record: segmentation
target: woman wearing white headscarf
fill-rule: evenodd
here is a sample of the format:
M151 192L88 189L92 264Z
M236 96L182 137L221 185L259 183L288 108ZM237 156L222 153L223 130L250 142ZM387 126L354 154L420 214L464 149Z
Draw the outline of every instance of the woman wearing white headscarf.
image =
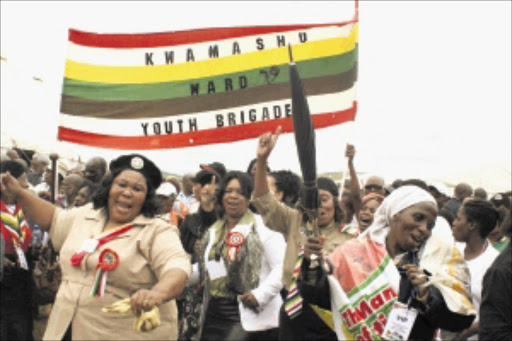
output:
M451 331L459 331L468 327L475 318L475 312L471 303L469 273L462 257L455 247L430 234L436 220L437 208L434 198L427 192L415 186L403 186L387 197L376 212L373 224L356 239L347 242L333 251L324 266L311 269L307 260L314 254L321 258L322 239L309 238L305 248L305 259L299 280L299 288L303 299L324 309L332 309L332 317L326 312L323 317L328 320L340 339L389 339L397 329L390 328L401 303L413 321L403 337L409 339L433 340L435 331L439 328ZM326 277L328 267L333 274Z

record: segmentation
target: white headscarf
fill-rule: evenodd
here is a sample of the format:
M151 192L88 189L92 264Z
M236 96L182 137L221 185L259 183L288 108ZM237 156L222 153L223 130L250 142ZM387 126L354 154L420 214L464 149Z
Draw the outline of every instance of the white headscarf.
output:
M385 238L388 234L391 220L394 215L407 208L415 204L422 202L432 202L437 208L437 203L431 194L424 190L416 186L405 185L395 190L384 200L375 213L373 224L357 237L360 239L364 239L368 235L374 240L383 244L385 243Z

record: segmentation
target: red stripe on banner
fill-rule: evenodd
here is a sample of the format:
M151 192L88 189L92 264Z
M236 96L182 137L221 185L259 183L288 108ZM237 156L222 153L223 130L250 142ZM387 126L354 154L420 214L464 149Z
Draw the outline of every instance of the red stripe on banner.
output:
M104 34L81 31L74 29L69 29L69 40L75 44L93 47L110 48L148 48L198 43L203 42L242 37L250 35L257 35L281 32L318 27L333 26L343 26L356 21L352 20L346 22L326 24L279 25L275 26L230 27L226 28L211 28L181 31L175 31L158 33L138 34Z
M191 132L165 135L145 136L115 136L89 133L59 126L58 135L58 139L65 141L97 147L126 150L146 150L166 148L178 148L220 143L224 143L253 138L255 138L266 132L275 131L280 124L282 133L293 132L293 121L291 117L288 118L264 121L237 126L225 127L195 132ZM313 120L315 129L327 127L354 120L357 109L357 102L354 101L353 107L343 111L313 115Z

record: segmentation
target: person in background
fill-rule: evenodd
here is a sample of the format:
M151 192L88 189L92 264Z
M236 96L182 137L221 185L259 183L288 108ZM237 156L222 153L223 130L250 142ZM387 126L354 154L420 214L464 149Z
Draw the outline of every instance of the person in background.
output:
M196 205L198 202L194 195L193 191L194 181L193 183L194 174L186 174L182 180L182 190L177 196L174 202L171 216L171 220L174 225L179 227L183 221L186 216L190 213L194 213L198 210L198 205Z
M50 161L49 157L44 154L37 152L33 154L31 161L31 166L27 174L28 182L34 187L40 184L43 180L43 175L49 167Z
M492 244L499 252L503 251L510 242L510 237L503 233L500 227L502 223L507 215L512 209L511 204L509 197L503 194L499 193L493 196L490 201L498 211L499 215L498 224L489 235L488 238Z
M35 186L34 190L37 195L47 201L51 201L51 193L52 185L54 181L53 178L51 169L47 169L44 174L44 181ZM63 175L60 173L58 173L57 193L59 193L59 185L62 183L63 179Z
M171 221L171 214L172 206L177 194L175 187L171 183L167 182L163 182L156 191L156 195L159 201L160 205L159 209L158 214L161 218L169 222Z
M484 275L483 281L482 298L480 308L480 322L478 330L478 336L479 340L512 340L512 311L511 307L512 297L512 245L508 244ZM500 226L505 236L511 238L512 228L512 221L510 210Z
M7 155L10 160L15 160L19 158L19 155L17 151L13 149L9 149L6 153L6 157Z
M282 233L286 241L285 257L283 266L282 281L284 289L281 293L284 301L280 311L279 326L279 340L337 340L336 335L315 310L309 304L301 304L301 299L296 289L297 268L302 259L302 249L308 233L307 226L303 219L303 212L288 206L278 201L270 191L268 185L266 168L267 160L275 145L280 131L279 127L275 134L267 133L261 135L258 142L254 193L251 202L257 211L263 218L264 222L270 229ZM339 194L337 184L332 180L325 177L317 178L318 194L321 203L318 212L318 225L320 232L325 238L325 253L329 254L334 248L352 238L349 234L340 231L343 216L338 200Z
M352 233L356 236L365 231L373 222L375 213L378 208L382 203L384 199L382 195L375 193L370 193L364 197L362 203L362 207L358 215L358 230Z
M201 242L198 272L200 277L200 282L204 284L205 319L202 323L201 340L276 340L279 317L279 311L282 301L279 293L282 287L281 277L285 243L282 235L267 228L260 216L252 213L248 206L252 191L252 179L244 172L230 171L223 179L216 199L220 206L219 219L208 229ZM219 267L225 270L219 272Z
M254 178L256 170L256 163L257 159L252 159L249 164L247 168L246 173L250 175L254 182ZM269 173L272 171L270 169L267 163L266 166L266 172Z
M333 268L331 280L328 280L325 266L309 269L311 256L324 257L322 239L314 237L308 238L304 252L304 260L299 278L299 290L305 301L325 309L330 307L342 320L336 324L336 331L347 339L358 340L375 340L384 338L384 327L394 304L399 302L408 307L416 308L417 312L409 335L403 335L403 339L418 340L433 340L437 328L448 328L453 331L460 331L472 324L475 312L470 300L469 274L464 261L454 247L431 233L437 214L437 204L429 193L415 186L402 186L387 197L376 212L373 224L357 238L337 247L328 258ZM335 292L339 294L335 307L331 307L331 298ZM362 302L368 302L365 309Z
M465 248L460 251L465 260L471 276L471 292L473 299L473 303L477 312L477 317L471 326L463 331L458 335L458 339L463 340L479 340L477 335L479 326L478 313L480 307L483 277L486 271L492 264L500 253L488 242L487 237L496 225L498 218L498 213L491 203L485 200L472 198L464 201L457 213L453 226L453 235L456 241L465 243Z
M69 208L73 207L74 202L78 192L84 183L85 179L79 175L75 174L68 174L63 180L60 186L59 191L63 194L63 198L62 207L65 208Z
M44 230L49 230L52 242L60 256L63 279L56 297L44 336L45 340L61 340L71 326L71 340L95 339L100 340L115 338L132 340L139 339L166 340L177 338L177 312L174 300L182 291L190 271L190 262L180 243L176 228L162 220L155 218L157 207L155 192L162 180L161 172L150 160L141 155L131 154L118 157L110 163L110 173L103 180L100 188L96 191L92 206L87 205L77 209L63 210L33 195L21 187L19 181L7 174L0 176L1 191L16 199L27 214ZM142 311L149 311L159 306L161 321L160 327L144 333L133 330L134 315L139 316ZM128 297L133 314L112 314L102 313L101 308ZM99 277L98 266L105 267L109 277ZM107 285L99 285L100 278ZM91 239L97 241L91 245Z
M94 193L96 187L90 180L86 179L85 179L83 184L78 191L78 192L73 203L73 207L81 207L91 202L93 193Z
M288 170L282 170L269 173L267 177L269 189L273 193L277 200L293 208L297 203L299 199L302 182L301 178L294 173Z
M98 185L102 182L101 181L107 172L107 163L105 159L101 157L93 157L85 163L84 175L86 179L90 180L93 184Z
M476 198L484 200L487 200L488 195L486 190L480 187L478 188L476 188L473 193L473 196Z
M364 185L363 190L364 195L366 195L373 192L381 195L384 196L386 195L384 179L382 177L373 175L367 178Z
M0 340L33 340L33 329L32 273L31 254L29 250L31 239L31 230L26 220L25 213L20 206L19 201L14 195L5 191L0 191L0 202L1 218L0 222L1 232L5 246L4 250L5 255L1 265L3 269L3 277L0 283L0 294L1 298L0 311ZM28 189L27 175L24 168L17 162L10 160L0 162L0 171L2 175L9 173L19 184L21 188Z
M196 197L200 202L200 206L198 212L187 215L180 227L180 238L185 251L191 256L191 262L193 266L198 262L200 255L200 245L201 241L209 227L213 225L218 218L215 195L218 185L221 181L221 177L217 172L210 170L200 170L193 179L198 184L194 186L198 189ZM182 296L178 301L180 340L197 340L199 336L201 324L200 317L202 309L203 299L203 292L204 286L201 284L195 284L187 285Z
M465 183L458 183L454 189L454 196L448 200L444 206L444 208L448 209L455 217L457 214L457 212L462 203L464 199L471 196L473 192L472 188L469 184Z

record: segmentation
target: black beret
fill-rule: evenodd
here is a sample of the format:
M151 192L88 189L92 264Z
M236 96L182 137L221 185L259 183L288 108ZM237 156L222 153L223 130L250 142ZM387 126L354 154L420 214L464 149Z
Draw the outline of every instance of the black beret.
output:
M319 189L325 190L329 192L336 198L339 196L339 190L336 184L332 179L325 177L319 177L317 180L317 184Z
M129 169L137 171L144 175L148 183L152 184L153 188L157 189L162 182L162 175L160 169L150 160L142 155L138 154L131 154L127 155L123 155L114 160L110 162L109 168L111 172L118 169Z

